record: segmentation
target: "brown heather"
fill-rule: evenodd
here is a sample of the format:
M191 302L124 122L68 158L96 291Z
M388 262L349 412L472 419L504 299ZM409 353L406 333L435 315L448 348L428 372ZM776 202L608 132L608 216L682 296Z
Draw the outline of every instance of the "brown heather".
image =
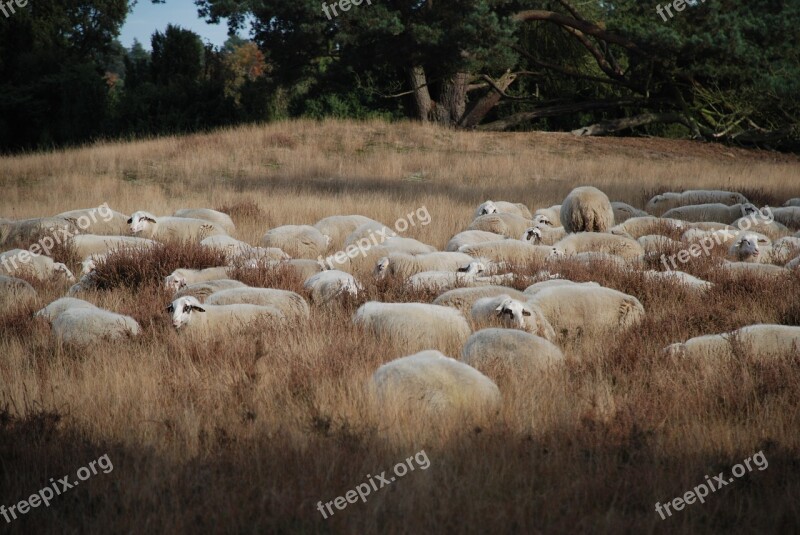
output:
M479 426L410 418L401 411L381 413L365 385L380 364L406 353L402 347L390 347L350 324L353 312L365 299L432 302L435 294L405 291L398 281L365 282L365 296L326 308L313 306L310 323L282 329L262 327L208 342L174 333L164 309L171 299L159 279L176 267L207 267L221 259L188 244L171 244L148 251L121 254L99 268L108 289L86 295L95 304L133 316L144 328L139 338L81 349L58 344L32 312L66 293L68 284L35 282L39 300L0 311L0 503L7 507L107 453L114 472L95 476L9 524L0 519L4 533L175 533L629 533L794 532L800 524L800 356L794 353L761 362L743 353L736 361L711 367L666 358L660 350L671 343L756 323L800 324L800 276L769 279L719 272L720 252L689 262L684 270L717 284L702 298L673 285L646 283L641 276L609 267L589 268L565 263L557 270L576 280L593 280L639 297L648 313L643 325L625 334L585 340L568 349L567 365L530 377L510 377L495 369L485 370L500 386L505 404L494 420ZM81 149L0 159L0 217L35 217L107 203L125 214L142 208L161 215L188 206L228 210L237 225L238 237L255 245L267 229L282 224L312 224L327 215L361 213L389 224L424 205L432 216L431 225L411 227L407 235L442 248L450 237L467 226L475 206L486 199L518 201L534 208L558 203L574 185L594 184L613 198L641 207L654 192L692 188L723 188L741 191L758 203L774 206L800 193L800 165L795 157L686 142L645 139L585 139L559 134L477 134L410 124L303 121L128 143L102 143ZM325 520L316 508L424 448L431 463ZM663 521L653 509L763 449L770 468L754 471ZM266 269L233 273L245 282L307 293L292 273ZM77 258L66 249L58 253L78 272ZM520 272L533 273L542 266L520 266Z

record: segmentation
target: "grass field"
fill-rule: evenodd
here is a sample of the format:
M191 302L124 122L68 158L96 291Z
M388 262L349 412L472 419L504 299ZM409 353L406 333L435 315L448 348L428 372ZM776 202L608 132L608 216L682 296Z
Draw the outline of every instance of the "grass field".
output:
M364 300L431 301L436 295L403 291L398 284L368 282L364 298L313 311L310 324L287 330L264 330L207 342L175 334L164 309L172 296L155 282L89 294L87 300L138 319L144 334L127 342L80 349L58 344L30 313L66 293L67 285L36 282L38 301L0 311L0 505L10 506L107 453L114 470L99 474L8 524L0 516L0 533L80 532L361 533L629 533L795 532L800 524L800 355L787 355L767 362L747 357L713 367L670 360L660 352L667 344L756 323L800 324L800 276L770 279L720 274L711 258L696 260L686 270L717 284L704 298L676 287L645 283L638 274L574 266L565 273L575 280L594 280L638 297L648 313L641 327L619 336L587 341L567 351L567 365L531 378L496 376L504 406L495 420L479 427L427 420L415 422L378 410L366 385L379 364L409 353L401 347L387 347L351 325L351 315ZM615 199L641 207L655 192L712 187L740 191L757 204L775 206L800 195L800 161L797 157L688 142L649 139L577 138L567 134L495 134L458 132L413 124L330 122L281 123L192 136L96 145L78 149L0 159L0 218L44 216L105 203L126 214L143 209L162 215L184 207L210 207L231 213L240 238L255 245L266 230L282 224L310 224L332 214L362 214L388 224L424 206L432 223L412 227L406 234L442 249L450 237L468 226L476 205L487 199L523 202L532 209L558 204L575 185L595 185ZM430 463L324 520L316 503L329 501L423 449ZM761 450L769 463L662 521L654 503L667 502ZM267 271L245 281L304 292L300 281Z

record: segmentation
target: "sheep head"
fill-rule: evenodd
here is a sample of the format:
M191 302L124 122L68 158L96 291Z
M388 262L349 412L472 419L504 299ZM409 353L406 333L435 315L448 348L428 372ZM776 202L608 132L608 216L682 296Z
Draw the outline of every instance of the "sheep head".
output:
M205 308L200 303L198 299L193 296L185 296L177 299L170 304L166 309L172 316L172 321L174 328L179 329L190 321L193 312L205 312Z
M145 230L149 225L157 223L154 215L145 211L138 211L133 213L127 222L131 233L139 233Z
M477 213L479 215L484 215L496 213L498 212L497 206L490 200L488 200L479 206Z
M495 310L498 317L502 318L506 317L517 325L521 329L525 329L525 316L531 316L532 314L531 310L522 303L507 296Z

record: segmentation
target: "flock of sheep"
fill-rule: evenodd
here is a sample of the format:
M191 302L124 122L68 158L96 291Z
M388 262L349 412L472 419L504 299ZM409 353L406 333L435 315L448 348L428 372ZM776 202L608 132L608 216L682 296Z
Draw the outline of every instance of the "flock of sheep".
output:
M469 227L451 238L443 251L414 239L400 236L378 221L359 215L331 216L311 225L285 225L267 231L257 247L234 238L235 227L229 215L209 209L180 210L171 216L157 216L141 210L129 216L114 211L75 234L75 220L98 209L79 210L32 220L0 220L0 244L23 243L43 233L70 232L69 244L82 259L83 274L78 282L67 267L42 254L20 259L25 250L13 249L0 254L0 303L21 302L36 296L36 290L22 278L64 277L75 282L67 294L35 314L51 323L53 336L75 344L139 335L143 328L132 318L99 308L79 296L95 288L96 267L124 249L145 249L163 241L186 240L223 252L229 264L200 270L180 268L166 277L163 284L176 293L166 308L175 330L195 336L221 336L253 324L284 325L307 321L317 307L328 307L344 295L360 296L366 277L397 279L410 290L426 290L438 295L432 303L365 302L353 315L353 323L393 347L401 348L409 355L384 364L373 374L373 383L381 399L395 399L404 406L420 406L427 410L496 410L501 398L497 385L481 371L498 365L514 373L528 373L563 362L565 349L585 339L618 334L639 324L647 313L638 298L593 282L575 282L558 275L560 263L602 264L643 273L646 279L684 285L691 291L705 292L713 285L665 263L666 271L644 269L645 261L669 251L708 251L709 247L725 247L721 268L775 277L800 268L800 220L800 199L790 199L782 208L757 208L738 192L697 190L657 195L648 202L644 211L610 199L595 187L577 187L559 205L531 210L522 204L489 200L478 206ZM665 347L666 354L694 358L733 357L737 340L756 356L797 351L800 346L800 327L758 324L737 331L695 338ZM235 270L280 266L303 280L307 296L283 289L250 287L232 278ZM356 244L377 233L381 238L357 255L337 255L336 269L316 259ZM531 275L523 275L518 268L532 265L545 267ZM444 354L461 347L458 361Z

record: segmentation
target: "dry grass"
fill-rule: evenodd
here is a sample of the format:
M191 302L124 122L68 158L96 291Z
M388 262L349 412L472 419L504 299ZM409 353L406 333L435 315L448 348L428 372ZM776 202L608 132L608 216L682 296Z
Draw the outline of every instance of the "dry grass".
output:
M674 287L646 284L640 276L608 268L562 267L574 280L593 280L638 296L649 314L640 328L620 336L586 341L570 350L565 368L522 379L497 376L505 402L494 424L480 427L424 421L411 426L377 410L365 385L378 365L404 353L402 347L385 347L352 325L349 317L364 299L432 301L434 295L404 292L395 281L368 282L365 298L314 310L310 324L277 331L253 330L237 337L206 342L173 333L163 310L170 297L145 270L148 261L167 271L178 256L200 268L215 260L176 244L105 266L116 288L89 294L91 302L135 317L144 327L139 339L82 349L59 345L30 313L66 292L65 285L37 283L38 302L0 311L0 503L8 506L107 452L115 468L110 474L100 474L6 526L10 532L251 532L264 533L595 532L790 532L800 523L795 499L800 491L800 357L789 354L764 363L747 356L711 371L695 363L669 361L659 350L669 343L760 322L800 325L800 277L772 280L720 274L713 258L695 260L686 269L717 284L705 298ZM288 223L313 223L326 215L360 213L388 223L426 205L433 223L410 228L408 235L440 247L467 225L475 206L486 199L515 200L533 207L555 205L575 184L596 184L613 198L639 206L656 190L703 187L732 188L770 205L799 194L798 161L791 157L682 142L635 139L581 139L559 134L473 134L409 124L296 122L130 144L105 144L72 151L0 159L4 187L0 216L22 218L108 203L125 214L142 208L158 214L197 205L231 212L241 238L254 244L267 228ZM750 474L663 522L653 508L763 449L770 467ZM315 503L332 499L424 448L431 468L413 473L325 521ZM236 274L243 281L304 292L299 280L277 270ZM77 269L67 249L60 254Z

